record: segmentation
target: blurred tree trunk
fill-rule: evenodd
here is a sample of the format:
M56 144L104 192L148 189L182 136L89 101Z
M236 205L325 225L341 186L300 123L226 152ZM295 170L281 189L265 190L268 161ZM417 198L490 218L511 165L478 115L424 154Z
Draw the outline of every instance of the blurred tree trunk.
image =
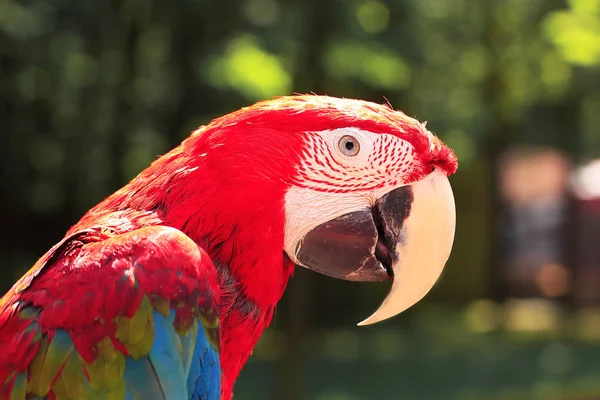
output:
M309 331L311 316L312 281L313 275L305 271L296 271L295 276L290 283L286 292L286 301L282 311L285 315L283 328L287 337L287 345L281 359L277 378L278 386L275 398L279 399L298 400L302 398L303 369L306 361L304 348ZM296 64L294 80L294 91L302 93L313 93L322 94L324 73L321 62L329 38L334 30L333 1L310 0L306 5L306 21L313 21L306 28L303 42L305 51L299 54Z
M198 78L198 70L204 57L226 46L226 41L232 37L232 27L243 26L245 22L237 2L228 0L213 3L209 2L202 7L193 6L189 8L183 7L173 7L168 3L159 3L160 18L164 24L169 26L171 34L171 60L178 74L178 80L181 86L180 93L176 107L166 118L166 132L169 136L169 149L180 144L183 138L188 136L197 126L187 126L191 119L202 114L210 115L216 110L225 109L232 112L236 105L236 100L227 96L207 95L214 89ZM196 12L190 12L190 8Z
M496 2L487 2L485 6L485 18L484 45L490 50L490 68L483 86L484 103L489 105L488 110L488 121L486 125L489 129L484 135L483 152L487 167L489 198L491 202L489 206L490 211L488 261L489 276L488 281L489 292L492 298L497 301L503 301L506 295L506 288L502 281L503 255L501 249L501 241L500 222L505 209L501 196L499 185L499 158L510 143L514 141L517 129L512 122L508 120L502 105L506 90L506 84L499 57L508 42L507 33L495 14Z

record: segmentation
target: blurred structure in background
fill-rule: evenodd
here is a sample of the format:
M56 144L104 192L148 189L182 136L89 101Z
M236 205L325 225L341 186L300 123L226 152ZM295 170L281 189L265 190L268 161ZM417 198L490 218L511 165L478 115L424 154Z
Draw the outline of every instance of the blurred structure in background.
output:
M457 205L457 233L453 252L441 280L423 302L383 325L359 329L353 325L375 308L389 289L383 284L358 286L298 270L278 308L274 324L261 341L237 386L236 399L339 400L576 400L600 398L600 163L600 125L600 0L514 0L492 1L446 0L264 0L92 1L0 0L0 225L4 231L0 245L0 291L5 292L82 214L175 145L200 124L261 99L302 91L385 102L423 121L456 152L460 162L458 173L451 178Z
M594 161L572 169L568 155L553 148L516 147L507 150L499 160L500 191L504 205L499 224L502 254L501 268L492 278L494 284L501 286L502 298L518 298L539 297L564 300L576 307L600 306L600 213L600 161Z
M505 205L500 224L503 260L501 270L494 280L497 285L504 285L505 297L536 297L559 298L564 297L571 291L572 268L569 264L569 217L569 196L568 189L570 170L570 163L566 155L551 148L538 148L518 147L506 151L499 161L500 181L500 192Z

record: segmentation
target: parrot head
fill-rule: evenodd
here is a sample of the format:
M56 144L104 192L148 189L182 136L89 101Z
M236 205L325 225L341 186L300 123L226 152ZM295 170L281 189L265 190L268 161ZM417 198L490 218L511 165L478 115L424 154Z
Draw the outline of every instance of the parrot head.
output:
M458 168L455 154L421 123L387 106L363 101L311 95L283 97L258 103L215 120L192 135L186 147L194 150L193 158L206 164L201 169L218 172L202 176L204 196L217 199L216 213L222 226L228 219L235 222L225 230L234 230L217 241L219 249L211 253L211 243L207 243L209 254L231 266L233 276L245 286L247 294L256 302L267 296L281 272L271 267L237 268L231 260L238 251L230 246L230 242L240 241L238 249L247 249L258 243L269 243L266 247L282 249L284 257L295 264L332 277L355 281L393 281L390 293L377 312L360 324L369 324L394 316L416 303L433 287L449 256L455 232L455 204L448 178ZM281 297L282 288L275 291L275 302Z
M456 170L457 164L454 154L421 123L387 107L358 101L344 100L339 103L331 101L346 113L346 123L318 131L305 132L303 136L303 156L298 166L296 179L285 195L286 219L284 248L286 253L296 264L332 277L355 281L374 281L393 280L391 291L378 310L358 325L374 323L396 315L419 301L432 287L438 278L450 254L455 230L455 207L453 195L447 176Z
M375 323L393 316L407 309L424 297L439 277L451 251L455 228L455 207L453 195L447 175L455 167L445 161L440 165L435 164L440 151L447 152L421 125L415 125L413 133L422 135L429 140L430 151L437 154L419 157L410 141L392 133L377 133L355 128L343 128L320 133L311 138L318 146L328 150L313 153L301 167L302 175L301 185L292 187L286 194L286 222L285 251L296 264L333 277L355 281L376 281L393 280L391 291L378 310L358 325ZM334 174L323 174L319 168L311 167L324 164L333 166Z

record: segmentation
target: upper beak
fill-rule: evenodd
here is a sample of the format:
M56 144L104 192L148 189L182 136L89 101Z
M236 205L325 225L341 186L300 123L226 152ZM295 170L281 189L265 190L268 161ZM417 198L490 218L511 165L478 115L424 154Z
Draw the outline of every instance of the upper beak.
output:
M366 325L381 321L396 315L410 307L423 298L437 281L450 254L455 233L455 206L453 194L447 177L443 172L436 170L420 181L395 189L379 198L372 208L347 214L318 226L304 236L296 250L296 260L301 265L324 274L343 279L361 281L378 281L393 279L391 290L378 310L358 325Z

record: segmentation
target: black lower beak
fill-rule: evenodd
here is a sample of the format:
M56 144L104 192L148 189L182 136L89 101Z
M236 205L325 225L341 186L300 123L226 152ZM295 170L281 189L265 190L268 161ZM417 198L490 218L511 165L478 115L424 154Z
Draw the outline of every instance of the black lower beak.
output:
M372 208L346 214L318 226L306 234L297 249L296 258L301 265L317 272L337 278L355 281L383 281L393 278L392 264L399 256L395 250L404 239L402 225L410 213L413 195L410 185L394 190L380 198Z

